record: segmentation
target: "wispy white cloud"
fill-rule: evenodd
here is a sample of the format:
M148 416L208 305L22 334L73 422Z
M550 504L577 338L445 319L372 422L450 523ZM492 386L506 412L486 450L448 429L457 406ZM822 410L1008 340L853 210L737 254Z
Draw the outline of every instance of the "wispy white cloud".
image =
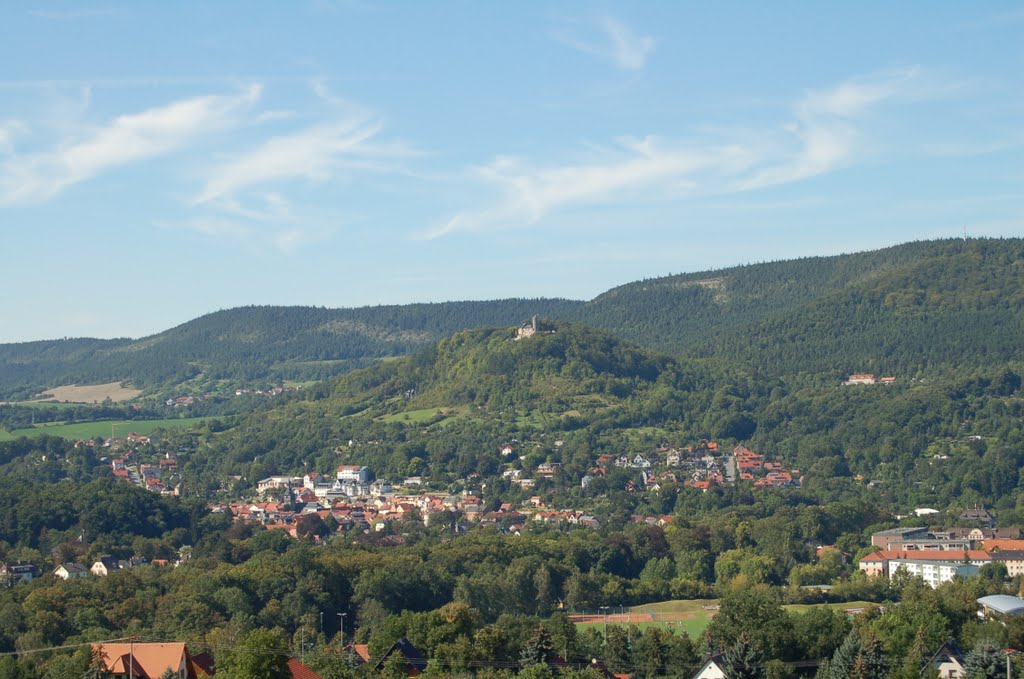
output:
M611 62L621 69L634 71L643 69L649 56L653 51L656 44L653 37L636 34L626 23L607 15L599 18L597 22L601 35L587 39L578 37L576 33L562 29L553 33L555 39L579 51Z
M418 237L431 239L462 231L475 231L535 223L557 210L582 205L628 201L676 200L688 195L723 194L794 182L827 173L853 161L857 153L860 118L880 103L906 93L918 74L914 68L853 79L830 89L809 92L793 104L793 118L777 129L736 132L718 131L715 137L682 144L654 137L622 141L612 149L590 149L593 157L581 162L535 167L522 160L503 156L471 172L480 182L498 188L501 198L488 208L461 211Z
M15 137L25 132L27 128L24 123L15 120L0 121L0 154L4 154L11 153L13 149L13 142Z
M702 148L671 147L653 136L639 140L621 140L615 149L606 151L599 160L551 167L532 168L516 158L500 157L490 164L474 170L477 177L502 189L504 198L498 205L481 211L460 213L422 236L429 240L460 230L473 230L502 225L535 223L552 211L571 205L606 203L660 191L663 196L675 196L693 189L691 175L698 172L737 172L751 164L746 149L731 144Z
M322 105L320 111L307 114L319 117L320 122L256 141L245 150L221 156L217 162L204 164L198 175L201 186L187 202L187 207L196 217L184 227L213 236L242 239L252 247L274 249L286 255L329 236L345 221L344 216L292 199L289 194L299 184L321 184L362 172L400 172L403 160L419 153L402 142L382 138L383 123L371 113L333 94L322 80L310 80L310 89ZM271 110L251 117L256 125L291 118ZM228 227L233 225L244 226L244 230Z
M623 69L630 70L638 70L643 68L649 55L655 47L655 40L649 36L640 36L633 33L629 26L606 15L602 20L602 26L611 43L612 50L611 55L618 66Z
M848 80L833 88L808 92L797 105L797 114L803 120L826 116L833 116L841 118L849 118L863 113L881 101L903 94L910 96L916 90L915 83L920 78L921 70L918 66L888 70Z
M299 178L315 181L326 181L338 167L343 156L362 157L373 155L373 148L368 144L381 130L381 123L358 120L344 120L337 122L319 125L294 133L271 138L252 150L241 154L211 170L202 190L194 199L194 204L203 204L233 198L235 194L251 187L277 181Z
M737 190L747 190L794 182L827 173L851 161L857 149L858 130L855 121L881 102L901 96L912 97L917 96L915 85L921 69L911 67L872 74L851 79L832 88L807 92L795 106L795 120L784 127L784 134L790 138L784 141L780 158L767 159L765 165L751 176L739 180L736 185Z
M261 86L254 85L235 95L217 95L185 99L138 113L120 116L105 125L63 140L54 149L22 155L11 155L0 163L0 205L46 201L73 185L90 179L109 169L130 164L178 150L199 136L230 126L240 108L253 104L260 96Z
M324 227L313 217L301 227L293 223L301 220L286 218L268 223L262 223L262 219L252 220L246 216L198 215L175 221L158 220L153 223L155 227L165 230L192 233L212 241L229 241L232 247L240 246L256 251L274 250L287 255L293 254L302 246L321 240L330 233L330 229Z

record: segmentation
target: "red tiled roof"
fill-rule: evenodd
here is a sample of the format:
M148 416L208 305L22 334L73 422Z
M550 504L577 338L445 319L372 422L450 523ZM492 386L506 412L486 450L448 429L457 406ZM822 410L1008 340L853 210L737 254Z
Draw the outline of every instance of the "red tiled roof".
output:
M295 658L289 658L287 665L290 675L294 679L322 679L320 676L299 660Z
M133 671L140 678L158 679L168 670L176 672L188 656L186 645L182 643L120 643L96 644L101 649L108 670L114 673L128 673L129 657L134 660Z
M890 550L876 552L860 559L861 562L878 562L902 559L910 560L949 561L961 561L965 560L974 561L985 561L991 558L988 552L983 550L921 550L901 551Z

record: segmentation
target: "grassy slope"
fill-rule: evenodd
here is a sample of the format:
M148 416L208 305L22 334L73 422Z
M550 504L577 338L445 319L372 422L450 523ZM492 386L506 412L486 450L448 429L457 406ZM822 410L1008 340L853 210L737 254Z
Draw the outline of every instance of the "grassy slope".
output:
M147 435L160 428L173 429L186 428L203 423L209 418L180 418L178 419L143 420L124 420L72 423L68 424L60 423L38 425L34 428L20 429L10 432L0 430L0 440L11 440L24 436L52 435L72 439L88 439L111 436L112 432L115 437L122 437L131 432L143 435Z
M714 610L708 610L704 606L717 606L718 599L700 599L698 600L676 600L639 605L626 608L630 613L637 614L652 615L651 620L634 624L641 629L653 626L660 627L674 633L685 631L692 639L700 638L714 614ZM818 607L825 607L842 610L864 608L874 605L868 602L856 601L855 602L801 605L784 605L783 609L795 613L803 613ZM604 622L591 623L579 623L579 628L603 628ZM614 606L609 612L617 612ZM623 624L610 621L608 624Z

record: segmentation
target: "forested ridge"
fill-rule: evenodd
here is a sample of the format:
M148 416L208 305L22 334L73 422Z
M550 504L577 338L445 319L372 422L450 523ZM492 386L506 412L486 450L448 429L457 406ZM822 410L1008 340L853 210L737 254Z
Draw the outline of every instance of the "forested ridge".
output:
M1019 239L953 239L910 243L872 252L756 264L645 280L616 287L590 301L520 299L338 309L302 307L245 307L213 313L151 337L135 340L66 340L0 345L0 396L21 398L57 384L122 380L151 391L165 391L181 384L199 392L221 382L241 387L258 381L319 380L392 357L414 353L461 329L518 325L533 316L584 323L640 345L679 358L711 358L726 367L752 367L774 377L837 380L852 372L881 372L908 375L935 374L1023 359L1019 337L1024 329L1024 242Z
M317 380L373 363L384 357L408 354L458 330L473 327L515 324L536 313L557 317L579 303L562 300L513 299L482 302L456 302L344 309L256 306L214 312L164 332L137 340L107 340L73 339L0 345L0 395L25 397L58 384L126 381L141 389L160 389L199 378L202 386L224 379L239 387L256 381Z

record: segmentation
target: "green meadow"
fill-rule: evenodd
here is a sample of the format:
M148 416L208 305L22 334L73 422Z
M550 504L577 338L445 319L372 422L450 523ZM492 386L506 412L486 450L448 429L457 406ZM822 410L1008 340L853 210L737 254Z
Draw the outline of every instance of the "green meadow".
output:
M209 418L176 418L172 419L142 420L122 420L87 422L40 424L32 428L20 429L9 432L0 430L0 440L10 440L24 436L52 435L70 439L90 439L98 437L112 437L121 438L132 432L142 435L147 435L158 429L176 429L187 428L204 423Z
M460 406L456 407L430 408L407 411L381 416L375 419L384 422L400 422L414 424L443 424L455 418L465 415L468 411L468 406Z
M641 622L634 622L632 625L642 630L651 627L658 627L673 633L684 631L692 638L697 639L704 633L715 611L706 609L705 606L718 606L718 599L700 599L698 600L675 600L628 607L624 609L635 616L640 614L649 618ZM802 605L784 605L783 609L795 613L803 613L817 607L826 607L840 610L861 609L874 605L868 602L857 601L855 602ZM604 621L577 623L580 629L590 628L603 629ZM617 607L610 607L608 612L612 617L623 609ZM626 623L609 620L608 625L623 625Z

